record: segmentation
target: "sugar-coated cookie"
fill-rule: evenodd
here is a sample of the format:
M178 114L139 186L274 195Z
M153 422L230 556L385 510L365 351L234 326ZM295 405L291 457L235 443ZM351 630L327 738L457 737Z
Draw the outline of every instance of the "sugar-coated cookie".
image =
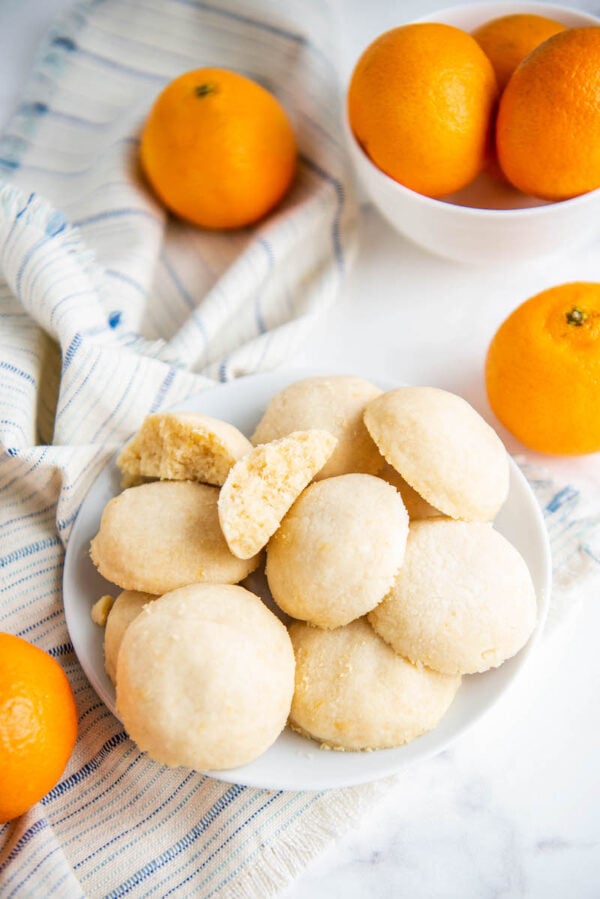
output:
M251 439L253 444L266 443L298 430L315 429L325 429L337 438L338 444L329 460L317 474L315 480L351 472L376 473L384 463L365 426L362 417L366 404L381 393L380 389L366 380L358 377L342 375L302 378L289 385L272 397Z
M363 615L381 601L390 588L403 559L408 529L408 516L399 494L392 486L376 476L365 474L347 474L314 482L297 499L268 544L266 572L270 589L277 605L291 616L325 628L337 627Z
M421 496L442 513L453 518L480 521L492 521L508 496L509 466L507 453L498 435L469 403L458 395L432 387L400 387L389 391L369 403L364 414L365 424L383 456Z
M528 568L518 550L489 524L438 519L411 522L404 562L391 591L368 617L375 631L402 656L447 674L465 674L485 671L497 666L517 653L528 640L535 626L537 612L535 591Z
M235 427L228 423L199 413L187 412L168 412L151 414L145 418L139 430L124 448L117 459L117 465L122 472L127 483L148 478L172 480L195 480L214 485L222 485L232 465L252 448L250 441Z
M126 590L121 592L116 598L112 606L106 622L104 636L104 663L106 672L113 683L115 683L118 654L124 633L133 620L139 615L142 609L147 603L156 599L154 594Z
M388 748L403 745L436 726L454 699L461 680L459 676L446 676L412 664L399 656L374 632L365 619L361 618L341 627L327 631L297 622L291 625L290 634L296 658L295 688L290 717L291 726L332 749L359 750Z
M236 556L247 559L259 552L279 526L281 520L297 497L323 466L334 451L337 439L327 431L312 429L300 431L256 447L233 466L220 492L218 507L220 524L229 547Z
M221 770L249 763L273 744L286 724L294 688L294 656L287 629L256 595L241 587L226 585L194 585L171 592L147 604L125 632L118 657L116 685L116 708L126 730L142 751L163 764L205 770Z
M101 575L124 589L159 594L196 582L221 583L238 583L258 566L260 557L241 561L230 552L218 521L218 487L187 481L156 481L127 489L109 501L102 514L99 533L91 541L91 556Z

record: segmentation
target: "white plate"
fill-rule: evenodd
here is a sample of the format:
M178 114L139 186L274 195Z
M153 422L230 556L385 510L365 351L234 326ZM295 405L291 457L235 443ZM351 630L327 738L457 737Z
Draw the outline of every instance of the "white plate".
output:
M523 650L499 668L484 674L465 677L456 699L437 728L403 747L369 752L337 752L320 750L317 744L286 729L273 746L254 762L240 768L211 773L220 780L271 789L314 790L344 786L372 781L394 773L412 763L440 752L485 713L520 675L541 631L548 607L551 581L550 553L543 518L526 479L511 459L509 497L496 521L496 526L522 554L529 568L537 593L538 617L536 632ZM107 502L120 491L120 475L113 460L99 475L83 502L71 533L66 554L63 585L66 620L76 654L93 687L112 712L116 714L114 689L104 670L103 657L103 630L91 621L90 610L95 601L106 592L116 596L118 589L100 576L89 557L89 542L98 530L101 513ZM291 382L315 373L298 370L249 376L208 390L176 407L200 412L229 421L248 435L252 432L271 396ZM257 590L261 580L255 577L249 588ZM387 389L394 385L380 385Z

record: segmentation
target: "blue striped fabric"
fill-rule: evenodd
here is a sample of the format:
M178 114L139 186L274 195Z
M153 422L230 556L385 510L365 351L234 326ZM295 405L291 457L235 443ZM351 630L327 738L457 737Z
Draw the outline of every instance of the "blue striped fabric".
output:
M91 688L72 650L62 610L61 581L65 545L82 498L108 458L149 412L169 407L212 382L275 366L289 357L336 294L353 252L355 212L338 124L340 107L327 5L317 0L206 2L195 0L89 0L50 33L18 111L0 142L0 440L0 629L21 635L58 658L73 686L79 710L79 743L60 782L34 809L13 824L0 827L0 892L2 897L31 896L269 896L287 882L333 836L345 828L387 787L380 783L323 794L273 792L228 785L186 770L168 770L141 755ZM230 65L270 86L288 108L302 148L297 182L282 207L259 226L228 235L201 232L168 218L140 181L136 167L139 127L156 92L174 75L200 65ZM571 526L572 497L538 480L556 542L567 560L579 554L586 525Z

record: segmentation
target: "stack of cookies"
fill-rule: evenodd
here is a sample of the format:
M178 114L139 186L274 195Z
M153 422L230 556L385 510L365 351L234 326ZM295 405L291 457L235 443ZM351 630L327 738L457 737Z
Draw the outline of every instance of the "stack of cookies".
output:
M130 736L155 759L169 765L217 771L249 763L273 744L286 724L328 749L365 750L400 746L435 727L452 703L463 677L497 667L524 647L536 624L536 597L527 566L517 551L492 525L509 492L509 462L499 437L467 402L452 393L429 387L401 387L385 392L360 377L312 377L292 383L272 398L250 440L228 423L194 413L160 413L149 416L118 458L125 489L106 505L90 554L100 573L121 590L106 619L105 668L116 685L117 710ZM239 583L263 565L271 596L263 598Z

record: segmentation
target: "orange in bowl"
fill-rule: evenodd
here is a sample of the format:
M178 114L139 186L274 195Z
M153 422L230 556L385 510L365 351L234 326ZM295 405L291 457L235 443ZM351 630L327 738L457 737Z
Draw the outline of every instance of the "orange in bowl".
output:
M567 29L551 37L525 58L513 74L501 98L497 119L496 140L499 163L508 180L524 193L551 200L562 200L572 198L600 187L600 26Z
M526 56L551 36L565 29L564 25L554 19L534 13L514 13L497 17L485 22L473 31L472 35L492 62L501 94L514 71ZM493 177L501 179L505 178L497 159L494 140L494 145L488 163L487 170Z
M472 35L492 62L500 91L503 91L516 67L526 56L551 36L566 28L563 24L551 18L531 13L515 13L491 19L474 30Z
M350 126L358 142L368 156L381 170L406 187L431 197L439 197L464 187L483 169L489 141L491 118L497 91L496 79L490 61L473 38L462 30L442 23L428 22L400 26L381 35L370 44L359 59L354 69L348 92L348 117Z

